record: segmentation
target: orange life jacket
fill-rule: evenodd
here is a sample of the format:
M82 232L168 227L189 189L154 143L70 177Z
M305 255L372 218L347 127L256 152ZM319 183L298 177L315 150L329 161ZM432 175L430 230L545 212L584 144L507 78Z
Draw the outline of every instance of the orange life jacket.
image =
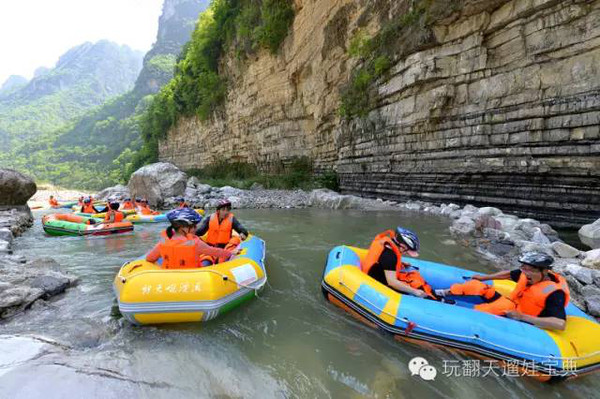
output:
M162 241L159 245L160 254L163 260L162 267L168 269L197 268L200 266L199 259L196 255L196 237L192 235L185 237L178 236L173 238L168 238L165 233Z
M517 304L517 311L533 316L538 316L544 309L547 297L555 291L560 290L564 292L565 296L565 307L570 299L570 292L565 278L555 273L550 272L557 281L549 280L545 280L532 285L527 285L527 278L522 272L515 288L510 295L510 299Z
M96 212L92 204L93 203L85 204L84 202L84 205L82 209L82 213L89 213L91 214L96 213Z
M232 234L233 224L233 214L229 213L227 217L220 223L219 222L217 212L210 216L208 232L206 240L207 243L214 246L222 244L223 245L228 243L231 238Z
M522 272L515 288L508 297L503 296L490 303L479 304L474 306L474 309L485 312L497 315L504 315L509 311L516 310L520 312L531 316L538 317L545 307L546 301L548 296L557 290L562 290L565 294L565 308L570 299L570 292L566 280L561 276L555 273L551 274L556 278L558 282L547 280L531 285L527 285L527 277Z
M432 298L436 299L432 289L425 281L417 270L406 271L402 259L402 254L396 244L393 242L392 237L395 237L395 231L388 230L377 235L372 242L367 255L361 263L361 270L368 275L372 267L379 262L380 257L387 245L392 250L396 256L396 263L395 267L397 279L407 284L412 288L422 290Z
M153 211L147 206L149 205L142 205L140 209L142 215L153 215L157 213Z
M110 222L110 216L114 214L114 221L111 222L112 223L118 223L123 221L124 219L124 215L122 212L111 210L110 210L106 213L105 217L104 222Z
M59 204L57 200L55 199L49 199L49 202L50 206L58 206Z
M134 204L130 201L125 201L123 204L123 205L122 209L127 210L135 209L135 208Z

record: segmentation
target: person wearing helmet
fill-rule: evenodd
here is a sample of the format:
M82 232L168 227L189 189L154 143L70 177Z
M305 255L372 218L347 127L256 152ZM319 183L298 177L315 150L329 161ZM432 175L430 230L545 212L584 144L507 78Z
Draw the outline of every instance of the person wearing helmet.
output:
M123 221L125 217L123 213L119 211L120 203L114 199L113 199L109 201L109 208L106 212L104 223L118 223Z
M396 231L388 230L377 235L372 242L366 257L361 262L361 270L381 283L387 285L400 292L423 298L438 299L433 292L432 288L428 285L418 271L409 264L402 262L402 255L407 254L413 257L419 256L420 243L416 234L408 229L397 227Z
M142 215L157 215L160 213L158 212L153 210L149 207L147 199L143 198L140 202L140 206L139 211Z
M568 285L564 277L551 270L554 259L545 253L533 252L526 252L519 257L520 269L502 271L487 275L476 274L472 276L472 280L462 284L454 284L448 289L434 291L438 296L455 295L473 295L481 297L484 303L473 306L477 310L497 315L503 315L513 319L523 321L545 329L564 330L566 323L566 317L565 308L568 304L570 297ZM517 283L515 288L508 297L503 296L496 292L492 286L483 283L482 281L508 279Z
M135 209L135 206L130 197L126 197L122 205L122 210L131 210Z
M216 212L211 215L204 218L195 233L200 237L207 233L206 242L210 245L223 248L227 246L232 238L232 231L236 231L242 240L246 239L248 235L248 231L244 228L231 212L231 201L224 199L219 202L216 209Z
M238 254L239 250L231 251L213 247L205 243L194 234L196 229L197 224L201 221L201 217L193 210L189 208L177 209L167 213L167 218L171 225L163 232L161 241L147 254L146 259L149 262L156 262L162 258L162 267L169 269L192 268L202 267L201 258L205 255L224 258L228 259L232 256Z
M98 212L93 205L91 197L87 197L83 200L84 204L81 209L81 212L84 213L94 214Z
M80 196L78 200L78 206L83 207L84 205L84 197L82 196Z
M189 206L186 202L184 197L178 197L174 200L176 200L178 204L178 208L180 209L185 208L189 208Z
M218 203L215 213L204 218L201 223L196 232L199 237L206 235L205 242L211 246L228 249L235 249L241 242L247 238L248 232L239 222L231 212L231 202L225 198ZM203 260L203 264L216 264L224 260L206 256ZM239 237L232 234L234 230L238 233Z

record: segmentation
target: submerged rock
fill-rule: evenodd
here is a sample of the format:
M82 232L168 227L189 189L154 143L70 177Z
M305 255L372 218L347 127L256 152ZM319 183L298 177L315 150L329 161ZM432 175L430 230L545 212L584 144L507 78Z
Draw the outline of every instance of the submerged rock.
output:
M8 257L2 257L0 261L0 319L9 317L26 309L39 299L47 299L63 292L69 287L74 285L77 281L76 277L60 272L60 265L52 259L48 258L37 259L26 263L17 262Z

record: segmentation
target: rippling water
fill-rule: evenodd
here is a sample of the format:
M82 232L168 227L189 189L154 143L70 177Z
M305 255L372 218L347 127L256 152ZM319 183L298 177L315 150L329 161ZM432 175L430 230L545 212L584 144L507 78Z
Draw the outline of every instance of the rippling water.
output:
M430 397L467 398L498 397L597 397L600 384L599 376L588 376L561 384L545 385L529 379L498 377L451 377L443 374L443 361L468 359L454 352L398 342L358 322L323 299L320 284L326 254L334 246L344 243L366 247L376 233L399 224L417 230L422 240L422 258L481 271L491 271L470 249L457 245L449 234L446 219L398 212L331 211L309 209L305 210L242 210L234 212L245 226L266 241L268 285L261 297L206 324L167 325L155 327L134 327L117 318L111 280L123 263L142 255L157 241L162 225L137 225L134 235L87 239L44 236L37 213L35 226L16 242L16 250L31 256L52 256L67 270L81 278L79 286L62 296L13 319L2 327L5 333L32 333L53 337L72 346L70 367L79 370L74 375L90 375L85 381L50 366L36 368L34 378L23 377L29 388L26 397L72 394L82 397L293 397L314 398L367 397L390 398ZM435 381L425 381L410 374L406 363L415 356L424 357L439 370ZM97 368L119 372L119 378L98 376ZM85 371L95 366L94 372Z

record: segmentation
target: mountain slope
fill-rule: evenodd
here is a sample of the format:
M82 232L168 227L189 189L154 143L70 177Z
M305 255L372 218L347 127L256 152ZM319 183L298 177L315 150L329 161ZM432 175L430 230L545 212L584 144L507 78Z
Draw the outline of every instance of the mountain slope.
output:
M144 64L133 89L120 97L88 113L69 127L60 132L56 142L53 146L58 156L57 163L74 163L78 169L79 176L72 176L55 182L79 187L100 188L117 180L121 180L134 151L141 146L140 131L139 125L141 116L146 108L151 96L172 78L177 56L180 52L183 45L189 40L199 14L208 7L209 0L165 0L162 14L160 18L156 42L144 58ZM91 171L100 171L96 178L89 177Z

